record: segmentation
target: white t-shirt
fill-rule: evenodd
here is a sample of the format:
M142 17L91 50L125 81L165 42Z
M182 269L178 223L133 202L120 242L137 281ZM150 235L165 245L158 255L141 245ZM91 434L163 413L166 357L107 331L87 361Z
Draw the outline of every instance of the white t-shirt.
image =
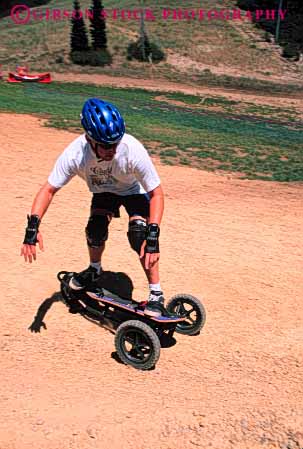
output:
M110 161L102 161L98 160L91 147L83 134L73 141L64 151L57 160L48 180L51 185L56 188L60 188L66 184L76 175L78 175L85 180L91 192L96 193L108 192L117 194L122 196L149 192L160 185L160 179L147 151L139 141L129 134L125 134L117 147L115 157Z

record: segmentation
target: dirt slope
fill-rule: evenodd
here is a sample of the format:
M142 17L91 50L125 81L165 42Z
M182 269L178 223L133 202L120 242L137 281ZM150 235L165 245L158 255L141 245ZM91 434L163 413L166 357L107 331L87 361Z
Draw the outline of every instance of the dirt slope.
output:
M122 449L259 448L303 448L303 398L302 351L303 347L302 300L302 186L240 180L187 168L161 166L156 161L166 194L166 210L162 230L162 282L167 298L178 292L187 291L202 298L208 314L206 326L199 337L177 336L177 345L162 350L156 370L141 373L119 363L111 355L114 349L111 333L76 315L69 314L56 295L47 301L59 289L55 274L62 269L78 270L86 266L87 258L83 228L86 224L90 196L81 180L75 179L57 195L42 224L45 248L34 265L26 265L19 255L26 215L38 186L42 184L62 148L74 138L73 134L43 127L42 121L34 117L1 114L2 157L1 196L2 269L1 284L1 396L0 449ZM124 213L121 219L114 221L104 261L104 269L127 272L135 284L134 298L146 298L146 283L135 254L129 250L126 235L127 220ZM40 326L36 315L40 306L39 317L47 311L43 319L46 328ZM32 322L39 333L31 333L28 329Z

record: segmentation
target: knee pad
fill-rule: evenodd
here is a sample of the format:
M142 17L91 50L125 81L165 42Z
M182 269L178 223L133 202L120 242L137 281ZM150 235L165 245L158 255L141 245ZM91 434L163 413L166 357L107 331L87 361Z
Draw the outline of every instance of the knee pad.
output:
M146 238L146 234L147 226L145 221L141 219L136 219L129 222L129 226L127 236L128 234L128 239L131 246L139 255L140 253L141 247Z
M89 247L94 248L100 247L106 241L108 237L108 232L109 220L106 215L92 215L89 219L86 229L85 228L86 233L87 243Z

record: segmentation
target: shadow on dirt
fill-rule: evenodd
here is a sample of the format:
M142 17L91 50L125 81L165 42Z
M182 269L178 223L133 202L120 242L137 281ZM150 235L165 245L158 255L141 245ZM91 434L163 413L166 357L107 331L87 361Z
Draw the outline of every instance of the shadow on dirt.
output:
M121 272L103 271L97 283L99 287L103 288L118 296L122 298L131 300L134 287L131 278L125 273Z
M124 362L121 361L117 353L118 352L112 352L111 354L111 358L117 362L118 364L125 365ZM155 366L152 367L144 371L153 371L155 370Z
M40 332L41 328L47 329L45 322L43 320L48 311L52 306L55 302L58 302L63 300L61 293L62 292L56 292L52 294L52 296L44 300L42 304L40 305L38 309L35 317L34 320L28 329L32 332L36 333Z
M127 274L120 272L104 271L101 275L97 283L99 287L103 288L109 291L114 294L126 299L132 299L133 286L133 282ZM65 302L60 291L53 293L50 297L45 299L39 307L33 322L28 328L31 332L38 333L43 329L47 329L45 322L43 321L48 311L54 303L59 302ZM96 302L92 300L92 305L96 307ZM88 315L87 319L94 318Z

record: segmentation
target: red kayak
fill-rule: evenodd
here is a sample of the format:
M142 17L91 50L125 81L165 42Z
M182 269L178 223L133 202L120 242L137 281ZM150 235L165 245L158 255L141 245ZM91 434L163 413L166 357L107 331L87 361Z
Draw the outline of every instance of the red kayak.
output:
M18 73L9 72L8 77L8 82L16 83L25 82L34 82L45 83L49 83L51 82L51 78L50 73L44 73L36 74L32 75L27 72L26 68L22 67L18 67L17 72Z

